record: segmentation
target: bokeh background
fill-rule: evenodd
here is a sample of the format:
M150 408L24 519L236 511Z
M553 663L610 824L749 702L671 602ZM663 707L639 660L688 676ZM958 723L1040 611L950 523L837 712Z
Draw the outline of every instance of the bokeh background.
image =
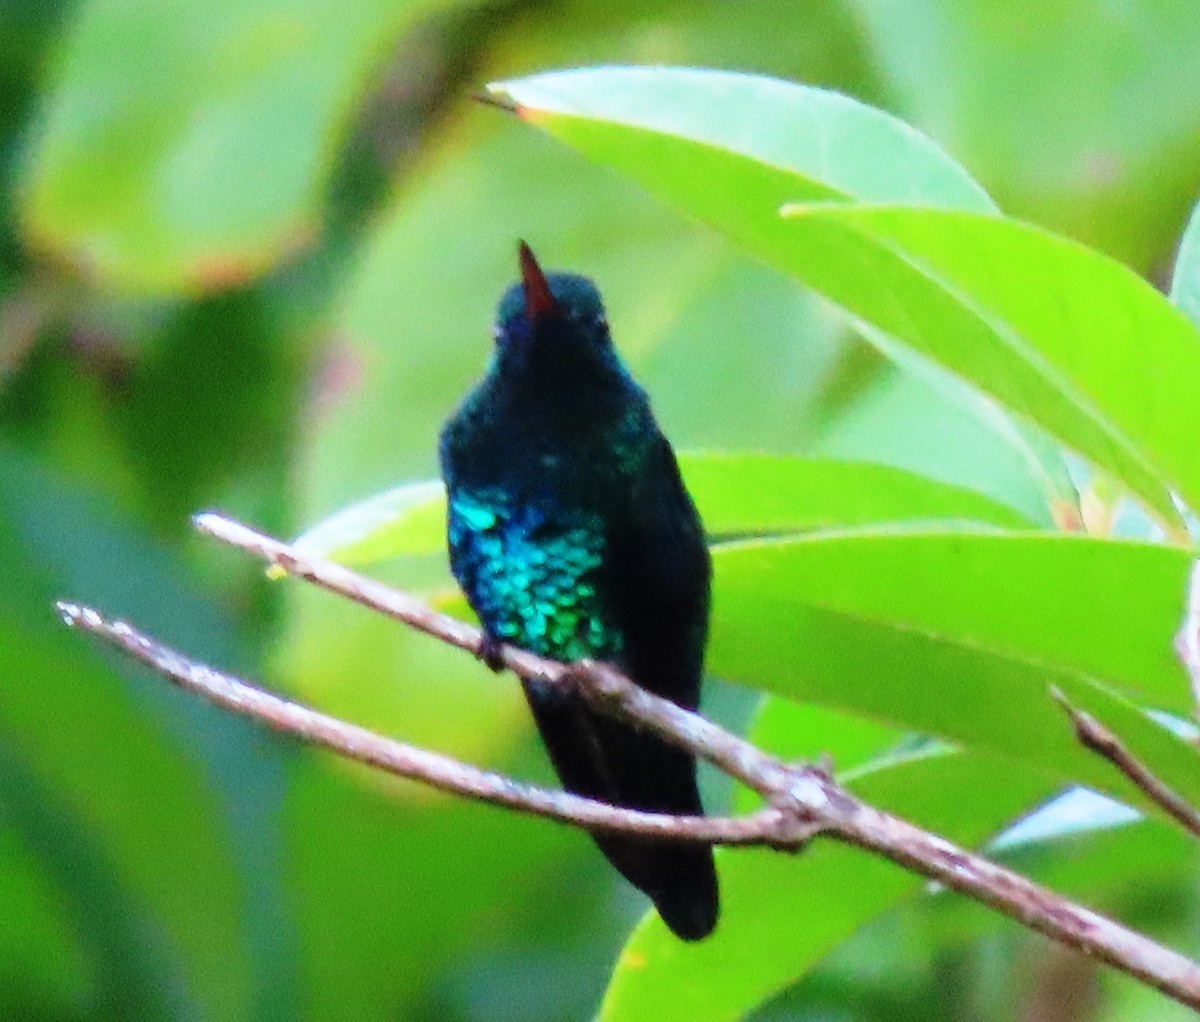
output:
M550 776L513 683L336 600L267 581L256 564L191 536L188 514L213 506L285 536L391 484L434 475L437 427L485 362L494 300L515 274L515 239L527 238L547 266L587 272L605 291L616 338L678 446L828 453L902 465L979 489L1047 520L1013 452L923 384L897 374L815 298L524 125L468 98L489 80L555 67L615 62L693 64L760 72L839 89L912 121L968 167L1007 211L1081 239L1160 281L1200 184L1200 7L1192 0L659 0L467 2L448 0L5 0L0 6L0 1018L55 1019L582 1019L594 1012L619 947L644 907L580 835L374 778L213 711L63 629L51 609L56 596L90 601L207 660L389 733L542 781ZM758 1016L764 1019L1174 1019L1183 1013L955 900L916 901L870 925ZM1103 833L1018 856L1018 863L1165 938L1196 945L1195 859L1176 850L1136 883L1087 885L1088 865L1129 851ZM442 560L405 559L380 567L382 576L427 591L446 585ZM706 705L734 725L752 712L753 695L712 682ZM708 778L711 805L729 795Z

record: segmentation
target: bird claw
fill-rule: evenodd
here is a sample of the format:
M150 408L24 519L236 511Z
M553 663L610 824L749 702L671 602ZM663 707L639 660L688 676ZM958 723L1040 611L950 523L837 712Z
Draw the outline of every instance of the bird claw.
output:
M493 635L485 631L476 650L476 655L492 672L500 672L505 668L504 660L503 643Z

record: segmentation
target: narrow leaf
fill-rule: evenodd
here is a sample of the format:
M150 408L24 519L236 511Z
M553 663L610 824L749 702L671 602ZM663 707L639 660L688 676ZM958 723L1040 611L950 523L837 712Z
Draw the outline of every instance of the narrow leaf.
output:
M1195 506L1200 506L1200 464L1194 456L1200 421L1200 336L1193 325L1138 275L1100 254L1035 227L997 217L905 207L853 207L805 206L791 209L796 233L794 270L852 313L969 380L1024 417L1035 422L1122 481L1168 521L1179 521L1170 493L1176 489Z
M1029 528L1033 524L1019 512L984 495L890 467L866 463L755 454L681 453L681 471L712 537L778 534L894 522L962 521L1013 529ZM304 553L331 558L346 564L367 564L398 556L439 553L445 546L445 501L442 483L432 480L406 484L350 506L304 532L294 543Z
M1122 777L1075 742L1068 722L1048 692L1058 685L1073 703L1105 720L1168 783L1200 801L1195 749L1141 712L1136 703L1186 713L1191 703L1186 676L1172 653L1172 634L1189 566L1188 553L1168 547L1053 535L878 531L739 543L717 548L715 599L709 668L720 676L798 700L818 702L898 727L984 749L1143 806L1146 801Z
M723 914L715 934L699 944L684 944L671 936L653 913L647 916L622 950L599 1015L604 1022L641 1022L645 1020L719 1022L741 1018L795 980L868 921L921 891L924 881L898 867L861 851L818 839L797 857L756 850L718 850ZM920 758L865 772L847 784L861 798L927 827L960 844L977 846L1013 816L1052 793L1052 787L1030 774L1009 772L991 756L951 754Z

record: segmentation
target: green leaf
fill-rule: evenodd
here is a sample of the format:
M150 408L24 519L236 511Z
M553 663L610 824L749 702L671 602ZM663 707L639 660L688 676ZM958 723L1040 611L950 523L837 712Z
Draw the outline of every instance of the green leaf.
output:
M61 56L26 172L24 222L38 244L123 287L151 291L180 291L228 284L258 272L310 240L317 231L322 187L334 156L336 140L382 44L407 23L434 7L436 0L372 0L347 6L331 0L219 0L202 6L146 0L94 0L81 6Z
M922 894L923 881L881 860L819 840L795 858L742 850L718 850L722 892L722 919L714 936L700 945L680 945L651 911L630 937L613 974L600 1017L608 1022L676 1018L711 1022L742 1017L796 981L869 922ZM860 797L961 844L976 847L1018 815L1055 795L1059 783L977 750L953 751L938 746L904 758L877 755L900 736L873 722L809 704L798 704L768 697L748 736L756 744L786 758L810 758L831 751L842 781ZM1056 889L1068 880L1092 895L1097 884L1126 883L1131 861L1139 863L1139 876L1184 866L1187 842L1169 822L1150 821L1122 829L1122 848L1135 831L1157 839L1156 849L1141 841L1134 853L1110 858L1103 872L1077 869L1073 859L1048 858L1067 870L1050 885ZM1085 828L1112 826L1110 817L1097 823L1076 819L1055 834L1069 833L1075 854ZM938 907L995 926L995 915L965 912L973 903L956 902ZM1045 828L1032 846L1026 838L1022 851L1047 850ZM753 800L741 799L741 810L749 810Z
M427 480L402 485L349 506L308 529L294 540L294 546L303 553L332 559L347 565L368 564L399 556L435 553L445 547L446 509L444 486L439 480Z
M966 172L931 141L901 121L847 97L819 89L749 75L681 68L601 68L545 74L491 85L492 92L514 105L518 115L596 160L622 172L654 194L713 227L770 266L798 276L820 293L825 255L820 249L800 251L776 212L787 202L827 203L835 208L853 202L918 204L983 213L995 212L995 205ZM1005 417L975 400L961 401L1037 467L1034 474L1052 503L1072 500L1072 488L1061 460L1028 425L996 422Z
M1101 717L1166 781L1193 796L1200 796L1195 749L1151 720L1129 700L1186 714L1191 702L1186 676L1172 653L1172 641L1190 562L1187 552L1168 547L1057 535L880 531L737 543L717 548L709 669L722 677L794 699L822 703L898 727L993 752L1066 781L1080 782L1141 806L1145 800L1122 777L1074 741L1067 718L1047 694L1050 686L1059 686L1072 703Z
M798 532L861 527L886 522L958 521L987 524L1010 529L1028 528L1032 523L1020 513L974 491L942 483L902 470L870 463L751 454L708 454L681 454L681 470L711 537Z
M808 206L793 208L795 272L857 316L969 380L1117 477L1168 521L1179 521L1170 493L1173 488L1200 507L1200 466L1193 454L1200 418L1193 395L1200 391L1200 336L1192 325L1143 279L1107 257L1037 228L996 217L914 208Z
M762 699L748 731L747 738L757 746L782 759L814 761L827 753L831 758L840 777L861 767L876 768L880 756L903 740L904 733L871 720L812 703L802 703L767 695Z
M963 521L1014 529L1029 528L1032 523L1018 512L981 494L883 465L760 454L682 453L679 458L684 480L701 513L710 536L716 539L746 535L776 534L894 522ZM397 556L439 553L445 546L445 498L441 482L423 481L403 485L348 507L304 532L294 543L304 553L335 559L344 564L366 564Z
M920 203L987 212L996 208L981 187L938 146L906 123L840 93L753 75L703 69L608 67L546 73L488 86L491 92L514 103L521 117L639 180L653 157L659 157L660 187L697 198L681 205L703 209L699 196L715 207L754 208L767 217L785 201L844 201Z
M699 944L685 944L672 937L654 914L649 914L630 938L619 959L600 1011L603 1022L639 1022L652 1019L718 1022L740 1018L788 985L871 919L922 891L923 880L876 856L820 839L795 857L764 850L718 850L722 903L720 923L712 936ZM862 772L846 784L861 798L964 845L975 846L1024 809L1051 794L1054 786L1030 773L1013 771L991 756L970 753L924 756Z

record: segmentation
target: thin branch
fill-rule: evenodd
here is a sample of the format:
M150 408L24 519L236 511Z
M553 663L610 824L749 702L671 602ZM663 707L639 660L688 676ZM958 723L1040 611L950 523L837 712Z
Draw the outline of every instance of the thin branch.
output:
M1084 747L1106 759L1150 799L1193 835L1200 838L1200 813L1185 799L1159 779L1150 769L1129 751L1115 734L1091 714L1072 705L1059 688L1052 688L1050 693L1069 716L1078 740Z
M854 799L854 808L828 825L827 835L876 852L896 863L970 897L1066 946L1072 947L1133 976L1195 1010L1200 1010L1200 965L1099 914L1074 903L993 862L960 849L948 841Z
M263 691L245 681L195 661L154 640L124 621L110 621L91 608L60 600L56 606L65 623L114 645L184 689L196 693L221 708L245 716L267 727L368 766L451 793L590 830L627 833L655 839L699 841L707 844L799 847L802 834L785 832L780 811L768 808L741 818L678 816L625 809L569 793L525 784L494 772L482 770L446 756L402 743Z
M522 785L424 750L409 747L271 696L156 644L127 625L107 623L95 612L72 605L59 605L68 623L102 635L178 683L200 692L218 704L311 743L449 790L588 828L647 828L639 833L671 840L797 847L818 834L880 854L907 869L981 901L1018 922L1107 963L1195 1009L1200 1009L1200 966L1105 917L1070 902L1016 874L860 801L817 767L785 764L697 715L644 691L608 665L585 663L564 665L506 646L501 652L502 663L520 675L574 688L601 712L647 729L709 761L766 797L767 808L751 816L707 820L639 813ZM198 518L199 528L327 589L337 592L479 656L482 638L478 630L432 610L418 600L323 560L306 557L284 544L213 514Z
M484 636L478 628L432 609L421 600L324 559L307 556L288 545L215 513L198 514L193 522L199 531L250 553L296 577L354 601L483 659L485 649ZM655 698L632 685L633 692L626 692L626 718L657 730L665 739L696 753L753 790L767 796L779 788L783 776L771 776L770 760L755 746L668 701ZM510 645L499 647L499 663L520 676L553 684L574 684L592 689L594 699L606 699L607 680L622 677L608 666L584 662L572 666L549 660Z

